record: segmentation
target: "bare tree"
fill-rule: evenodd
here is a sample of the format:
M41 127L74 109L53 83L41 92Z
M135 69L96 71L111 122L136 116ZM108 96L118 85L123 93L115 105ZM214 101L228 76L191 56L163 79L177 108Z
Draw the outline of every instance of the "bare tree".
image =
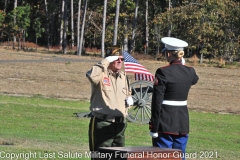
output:
M128 24L126 16L124 19L124 40L123 49L124 51L128 51ZM124 3L123 7L124 5L124 12L126 13L127 12L126 5L127 7L126 0L124 0L123 4Z
M9 1L5 0L4 5L4 13L6 13L7 6L7 2ZM1 36L3 36L3 32L1 32Z
M7 4L7 0L5 0L4 5L4 12L6 12Z
M64 23L63 25L64 19L64 12L65 0L62 0L62 9L60 10L62 10L61 14L62 12L61 16L60 27L60 38L59 45L60 49L62 49L63 37L63 27Z
M74 26L73 15L74 11L73 6L73 0L71 0L71 46L73 49L74 45Z
M63 34L63 53L66 54L67 50L67 38L66 40L67 36L66 38L67 26L67 6L68 0L63 0L65 1L64 10L64 19Z
M130 48L129 52L130 54L133 50L134 52L135 46L135 39L136 25L137 21L138 9L139 0L136 0L136 1L135 5L136 3L135 10L134 19L133 23L132 32L132 36Z
M105 48L104 49L105 45L104 46L105 42L105 34L106 20L106 16L107 4L107 0L104 0L104 7L103 16L103 20L102 35L101 48L101 52L102 58L104 58Z
M144 50L145 56L148 52L148 41L149 33L148 18L148 0L146 0L146 5L145 16L146 30L146 34L145 37L146 35L145 39L146 37L145 41L145 45Z
M52 9L50 10L52 10L51 19L51 26L50 30L51 28L50 33L50 42L49 43L52 48L53 42L54 35L53 35L55 24L54 26L55 22L54 24L55 20L55 4L56 0L52 0L52 3L54 8Z
M81 0L79 0L78 5L78 12L77 27L77 53L79 53L79 49L80 39L80 22L81 8Z
M16 35L14 33L13 40L13 50L15 47L16 39ZM17 0L15 0L14 3L14 10L17 6ZM16 24L16 14L14 17L14 24Z
M46 20L46 27L47 41L47 47L49 51L49 17L48 4L47 0L44 0L45 4Z
M116 7L115 19L114 28L114 34L113 41L113 45L116 45L117 43L118 28L119 15L120 5L120 0L117 0Z
M170 23L169 24L168 33L168 37L171 37L172 28L172 24ZM172 13L170 11L172 7L172 5L171 0L169 0L169 12ZM168 18L168 22L170 22L170 18L169 16Z
M79 47L78 54L80 57L81 55L83 44L83 39L85 24L86 14L87 10L87 6L88 0L85 0L84 7L83 17L81 29L81 34Z

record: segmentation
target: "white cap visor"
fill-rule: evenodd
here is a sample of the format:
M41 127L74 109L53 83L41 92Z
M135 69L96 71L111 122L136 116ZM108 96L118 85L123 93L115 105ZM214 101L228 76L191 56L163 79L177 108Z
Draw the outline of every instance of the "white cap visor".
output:
M170 37L165 37L160 40L165 44L166 51L167 50L183 50L185 46L186 48L188 45L188 43L182 40L176 38Z

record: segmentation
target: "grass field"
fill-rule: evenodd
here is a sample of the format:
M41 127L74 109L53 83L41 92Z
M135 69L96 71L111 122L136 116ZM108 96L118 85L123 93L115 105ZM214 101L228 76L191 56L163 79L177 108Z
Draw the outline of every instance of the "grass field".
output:
M87 160L88 159L88 135L87 137L89 118L78 118L72 113L79 112L88 112L89 102L77 100L65 100L50 98L44 98L40 96L28 97L7 96L1 95L0 98L0 113L1 117L0 124L0 160L7 160L12 158L15 159L34 159L38 160L63 159L80 159ZM240 138L239 134L240 128L240 116L233 114L222 114L198 112L190 111L190 127L189 142L187 148L187 153L197 156L188 158L189 159L208 159L235 160L240 159L239 151L240 149ZM149 135L148 125L138 124L129 122L126 132L126 146L151 146L151 139ZM17 158L17 156L21 156L21 158Z

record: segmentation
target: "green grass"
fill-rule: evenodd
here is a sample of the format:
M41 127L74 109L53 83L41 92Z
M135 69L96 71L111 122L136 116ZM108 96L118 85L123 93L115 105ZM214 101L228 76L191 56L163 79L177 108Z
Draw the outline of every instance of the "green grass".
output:
M239 153L240 149L240 139L239 135L240 131L240 116L238 115L227 114L227 115L209 113L205 113L191 112L190 116L191 124L191 132L189 136L188 152L199 152L199 154L205 152L209 152L213 151L215 156L217 152L217 154L219 159L239 159L240 157Z
M15 156L22 154L23 157L17 159L23 159L28 156L32 159L36 160L45 159L74 159L78 153L79 158L84 160L89 158L84 154L88 154L88 130L89 118L78 118L72 113L79 112L89 112L89 102L85 101L64 100L45 98L37 96L33 97L24 97L0 96L0 155L0 159L7 160L10 155ZM198 156L191 159L208 159L212 153L213 159L227 159L236 160L240 158L239 152L240 148L240 116L229 114L225 115L219 114L194 112L190 112L191 131L189 135L189 140L187 148L188 153L194 153ZM151 146L151 139L149 135L148 124L143 125L129 122L126 132L126 146Z

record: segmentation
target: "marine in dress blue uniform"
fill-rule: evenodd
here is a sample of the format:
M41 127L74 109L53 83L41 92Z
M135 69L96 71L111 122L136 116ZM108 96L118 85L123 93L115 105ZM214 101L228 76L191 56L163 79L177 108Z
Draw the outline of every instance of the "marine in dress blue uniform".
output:
M196 84L199 79L195 72L194 68L182 64L182 59L184 54L183 47L188 46L187 42L181 40L176 38L169 37L165 37L160 40L165 44L165 50L167 53L167 58L169 62L169 65L156 69L153 91L151 110L151 114L150 129L150 134L152 137L153 146L158 146L162 148L168 148L181 149L182 153L181 157L185 160L184 156L186 152L186 147L188 139L189 127L189 117L187 105L187 100L189 91L192 85Z

